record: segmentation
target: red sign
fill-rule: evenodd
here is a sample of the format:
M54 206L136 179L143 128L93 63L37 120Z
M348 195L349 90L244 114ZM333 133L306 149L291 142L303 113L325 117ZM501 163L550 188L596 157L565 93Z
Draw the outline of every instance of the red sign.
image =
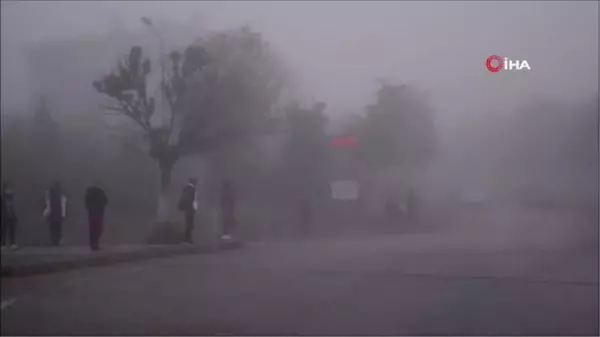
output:
M331 142L331 146L339 148L354 147L356 146L356 141L355 137L351 136L344 136L340 137L334 137Z

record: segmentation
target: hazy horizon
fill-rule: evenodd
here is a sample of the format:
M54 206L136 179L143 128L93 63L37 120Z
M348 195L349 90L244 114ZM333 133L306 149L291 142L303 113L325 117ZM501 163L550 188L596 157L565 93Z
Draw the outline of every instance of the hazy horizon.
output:
M28 90L18 79L28 66L16 55L17 47L43 41L58 40L108 33L110 25L120 21L127 30L142 29L139 17L149 16L156 22L191 23L200 21L202 26L213 29L232 28L247 23L264 34L291 67L305 97L328 102L328 113L360 112L372 99L377 79L384 78L394 82L415 84L428 91L441 121L453 120L465 113L502 113L527 98L541 96L576 99L598 93L598 3L590 1L546 2L230 2L2 2L2 7L2 93L17 91L20 95L3 95L4 100L20 97ZM493 54L529 61L532 71L521 73L490 74L484 67L485 59Z

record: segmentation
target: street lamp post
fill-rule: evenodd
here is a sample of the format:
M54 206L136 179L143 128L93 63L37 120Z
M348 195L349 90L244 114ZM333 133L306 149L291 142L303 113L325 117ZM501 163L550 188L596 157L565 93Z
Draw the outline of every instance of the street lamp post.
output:
M145 17L141 17L141 22L150 29L151 32L158 38L159 42L160 56L161 78L161 83L160 87L161 97L162 119L163 126L167 126L166 105L166 101L164 95L164 87L166 84L165 56L164 47L164 41L160 33L153 24L153 23L149 18Z

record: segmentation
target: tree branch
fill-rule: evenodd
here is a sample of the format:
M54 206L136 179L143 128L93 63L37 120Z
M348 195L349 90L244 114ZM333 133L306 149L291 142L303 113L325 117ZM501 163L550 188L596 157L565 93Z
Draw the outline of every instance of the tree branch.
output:
M100 105L100 108L104 110L104 114L109 115L123 115L127 116L127 115L120 107L108 106ZM112 111L112 113L107 112L109 111Z
M121 99L119 99L119 104L121 105L123 113L127 116L134 120L135 122L139 124L146 133L149 133L151 128L150 126L145 124L141 118L137 118L136 116L135 109L132 105ZM139 116L142 116L141 110L137 109Z

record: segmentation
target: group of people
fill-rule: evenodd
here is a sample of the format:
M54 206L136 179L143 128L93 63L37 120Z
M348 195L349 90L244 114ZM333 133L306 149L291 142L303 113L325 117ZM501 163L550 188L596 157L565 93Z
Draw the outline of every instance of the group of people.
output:
M50 236L50 245L60 247L63 243L63 223L67 215L67 198L60 182L54 182L44 195L44 209L42 214L48 225ZM87 189L84 199L88 214L89 234L89 245L92 250L100 250L100 239L104 230L104 212L108 203L108 199L104 190L95 184ZM5 182L2 187L2 249L17 249L16 238L16 232L18 220L14 203L14 194L8 183ZM193 244L194 219L198 210L197 187L198 179L190 178L187 185L183 189L179 202L179 209L184 213L185 223L184 241L189 244ZM229 240L236 226L235 207L235 195L231 181L224 181L221 186L221 222L223 230L221 238L225 240Z
M60 182L55 182L46 191L44 196L43 209L42 215L48 224L50 243L53 246L60 246L64 243L63 236L63 223L67 215L67 198ZM88 212L89 228L89 245L92 250L100 250L99 244L104 225L104 212L105 208L108 203L108 199L104 190L96 185L92 185L87 190L84 199L85 205ZM15 206L14 193L9 184L5 182L2 187L1 198L1 220L2 228L1 237L2 249L18 249L16 241L16 234L18 219Z
M60 247L63 243L63 222L67 215L67 198L61 184L55 181L45 194L45 198L43 216L46 220L49 226L50 240L51 245ZM104 226L104 211L108 203L108 199L104 190L100 187L96 185L91 185L87 190L84 197L85 206L88 213L89 235L89 245L92 250L100 250L99 244L102 234Z
M60 183L56 182L45 192L43 216L49 227L50 244L54 246L61 246L63 242L63 223L67 215L67 198ZM89 245L92 250L100 250L100 241L104 228L104 215L108 200L106 193L97 183L87 189L84 200L88 214L89 234ZM16 234L18 219L15 208L14 194L8 183L5 182L2 187L1 197L2 207L2 231L1 235L2 249L17 249ZM185 243L193 244L193 232L195 225L195 218L198 208L197 178L190 178L182 191L178 205L184 216L185 229L183 239ZM231 182L226 180L221 184L220 219L223 240L230 240L237 224L235 213L236 196ZM302 230L307 233L312 222L312 208L308 200L302 200L298 203L297 208ZM417 200L414 190L410 188L406 202L406 213L409 219L416 219ZM398 203L392 199L388 199L386 206L386 213L390 219L397 219L400 212Z
M193 244L193 232L195 225L195 215L198 210L197 189L197 178L190 178L187 185L183 189L178 204L179 210L183 212L185 220L185 242L189 244ZM224 181L221 186L221 191L220 220L223 233L221 237L224 240L231 240L233 232L236 226L235 207L236 198L231 181Z
M67 198L60 182L54 182L44 195L44 208L42 214L48 225L49 229L50 245L60 247L63 243L63 223L67 216ZM89 235L89 246L94 251L100 249L100 241L104 228L104 215L108 200L106 193L102 188L94 184L87 189L84 198L85 206L88 213ZM1 197L2 207L2 232L1 236L2 244L2 249L17 249L16 238L16 232L18 220L14 202L14 194L8 183L5 182L2 187ZM197 189L197 179L191 177L188 183L183 189L179 202L179 208L184 214L185 224L184 241L189 244L193 244L193 235L195 215L198 210ZM221 211L220 215L223 232L221 238L225 240L232 239L232 235L236 226L235 207L235 195L231 181L224 181L221 186Z

